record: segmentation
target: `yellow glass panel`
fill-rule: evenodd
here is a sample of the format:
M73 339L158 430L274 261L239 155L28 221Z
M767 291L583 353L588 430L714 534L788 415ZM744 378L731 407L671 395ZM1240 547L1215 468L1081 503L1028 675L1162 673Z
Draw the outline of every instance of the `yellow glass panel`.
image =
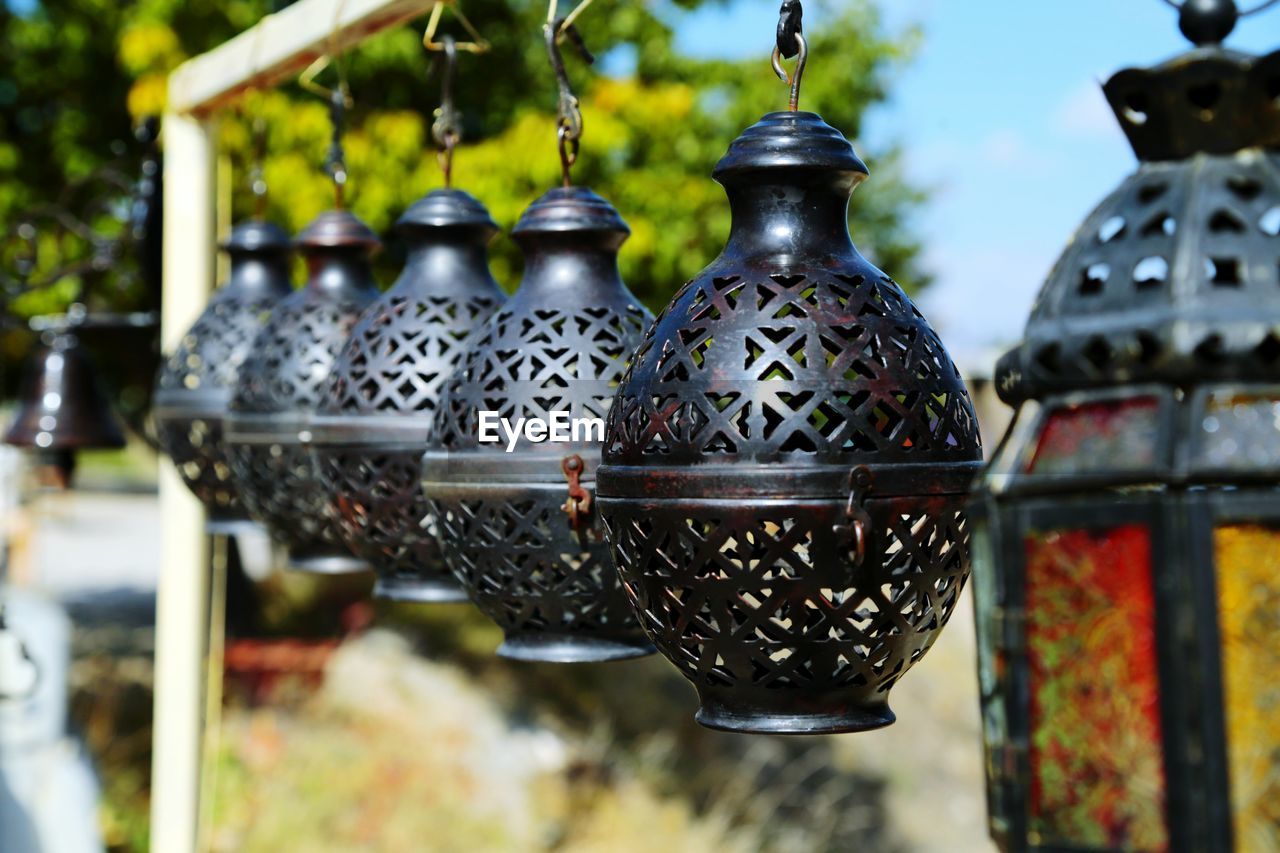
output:
M1280 529L1251 524L1221 526L1215 532L1215 551L1231 801L1236 850L1253 852L1280 851Z

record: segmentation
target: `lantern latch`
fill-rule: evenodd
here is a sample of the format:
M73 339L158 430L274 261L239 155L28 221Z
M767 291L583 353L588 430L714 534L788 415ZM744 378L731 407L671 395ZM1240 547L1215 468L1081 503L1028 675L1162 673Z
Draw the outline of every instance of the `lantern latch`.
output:
M854 566L860 566L865 560L867 541L870 535L871 521L870 516L863 505L872 482L871 471L863 465L850 470L848 487L849 493L842 522L833 526L833 530L838 537L849 542L852 546Z
M570 526L584 543L587 526L583 523L590 512L592 503L591 493L581 486L580 478L585 466L581 457L577 453L562 459L562 470L568 483L568 497L563 507L569 519Z

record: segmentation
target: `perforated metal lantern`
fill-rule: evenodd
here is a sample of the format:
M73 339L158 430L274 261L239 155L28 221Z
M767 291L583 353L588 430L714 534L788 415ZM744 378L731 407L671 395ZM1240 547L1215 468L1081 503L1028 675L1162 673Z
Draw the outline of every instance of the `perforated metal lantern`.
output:
M811 112L770 113L736 139L713 173L727 191L734 220L723 254L677 294L641 343L611 410L597 498L621 576L648 636L696 686L702 702L696 719L708 726L750 732L808 733L864 730L889 724L888 689L927 651L950 616L969 571L963 495L981 457L978 432L966 388L940 341L900 287L860 256L850 240L846 218L850 192L868 173L846 138Z
M307 262L308 280L305 287L280 301L255 339L250 356L241 365L225 429L236 486L247 510L288 550L290 567L322 574L367 570L367 564L350 554L328 513L328 494L313 466L308 447L310 420L323 397L332 366L362 311L377 297L369 257L380 245L376 235L347 211L321 213L298 237L295 244Z
M1138 169L1086 219L1043 286L1021 342L997 367L997 386L1017 417L980 485L974 567L991 832L1004 849L1280 850L1280 700L1274 684L1280 661L1280 242L1280 52L1259 59L1207 45L1156 68L1120 71L1103 88L1140 161Z
M407 210L396 225L409 250L407 263L396 284L365 312L334 365L331 384L312 429L316 460L330 497L332 513L344 540L354 553L374 566L379 575L374 595L391 600L431 602L466 601L466 594L443 561L420 483L421 460L442 389L476 329L506 299L489 273L487 245L498 229L485 208L465 191L436 189Z
M240 369L275 303L291 293L289 263L292 245L288 235L274 224L250 220L235 227L223 247L230 257L229 278L162 366L155 385L154 414L158 439L190 489L207 508L207 530L226 534L252 523L237 494L223 440L223 424Z
M514 424L519 417L549 420L556 411L571 419L604 418L628 356L638 343L649 316L619 278L616 253L630 232L612 205L588 189L575 187L552 189L527 209L511 234L525 254L525 276L517 293L479 331L446 387L445 405L439 410L432 448L424 457L423 488L430 499L446 561L479 608L502 627L506 636L498 654L519 659L564 662L618 659L651 653L619 586L590 500L604 432L581 427L573 441L535 443L522 436L508 453L505 442L481 442L478 420L481 411L494 412Z

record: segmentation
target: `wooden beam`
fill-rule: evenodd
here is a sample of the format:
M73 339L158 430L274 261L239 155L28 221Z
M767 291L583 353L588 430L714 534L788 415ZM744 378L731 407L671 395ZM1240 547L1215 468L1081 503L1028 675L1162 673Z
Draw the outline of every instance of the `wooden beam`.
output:
M430 10L435 0L302 0L280 12L267 16L254 27L207 53L187 61L171 74L168 92L168 110L182 113L206 113L225 105L251 87L267 88L297 76L313 61L326 53L337 53L384 29L401 24Z

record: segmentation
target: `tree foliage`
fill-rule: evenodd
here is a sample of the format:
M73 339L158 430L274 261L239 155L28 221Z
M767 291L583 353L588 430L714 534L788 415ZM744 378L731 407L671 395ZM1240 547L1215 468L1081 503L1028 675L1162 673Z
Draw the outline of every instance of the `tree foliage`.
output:
M728 229L727 205L708 173L733 137L764 113L785 106L786 89L767 67L772 32L761 31L759 55L744 61L707 60L680 52L672 26L680 10L719 0L679 0L661 5L629 0L598 0L579 21L586 41L612 75L588 68L566 49L569 72L583 100L585 133L575 179L613 200L634 231L622 255L623 273L634 291L655 308L718 253ZM266 0L191 3L184 0L42 0L20 15L0 5L5 48L0 58L0 214L8 219L111 156L114 141L127 139L131 119L163 110L166 74L180 62L240 32L269 11ZM546 6L529 0L465 0L467 14L493 45L489 54L460 56L455 92L464 117L464 144L456 153L455 184L480 198L507 229L531 200L559 180L553 117L555 90L540 32ZM385 230L412 201L441 182L429 130L439 85L420 44L422 21L374 37L340 58L355 100L346 137L350 207L376 229ZM264 172L270 187L269 216L295 231L331 202L332 192L320 169L330 132L326 103L292 84L250 95L220 117L220 146L232 168L231 189L236 217L248 215L252 203L244 179L254 149L249 119L261 116L268 129ZM867 108L883 100L893 68L909 54L909 43L887 37L869 0L832 1L820 28L810 28L811 58L801 103L856 139ZM922 195L897 174L895 151L861 151L874 173L855 198L850 221L860 248L910 288L926 282L906 220ZM509 287L518 278L519 256L508 239L494 245L496 272ZM464 37L447 11L442 29ZM392 250L383 262L388 274L397 260Z

